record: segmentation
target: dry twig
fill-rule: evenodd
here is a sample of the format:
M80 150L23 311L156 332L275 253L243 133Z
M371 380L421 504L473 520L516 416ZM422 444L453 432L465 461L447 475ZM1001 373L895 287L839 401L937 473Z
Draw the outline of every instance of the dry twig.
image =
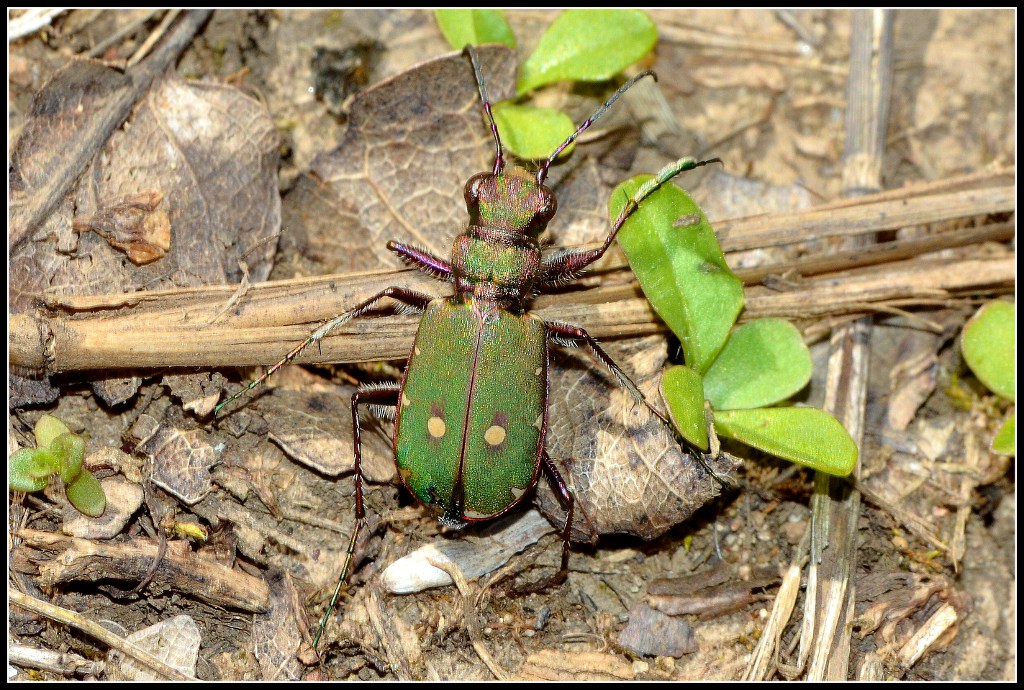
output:
M45 310L9 316L10 363L49 374L76 370L187 366L245 366L270 363L308 335L312 324L332 317L363 297L395 283L434 294L438 284L414 271L380 271L254 284L229 318L220 318L226 304L236 297L237 287L218 286L134 293L127 295L64 296L48 298ZM833 316L870 311L873 305L928 303L962 294L988 294L1012 291L1015 280L1015 257L947 258L933 261L919 254L899 261L909 253L971 244L1005 237L1009 226L997 225L984 230L943 233L926 239L890 243L877 250L810 257L797 266L811 273L846 268L818 281L806 281L787 293L748 292L746 316ZM827 210L726 221L723 245L737 249L756 245L753 238L774 243L802 241L834 236L853 226L860 235L893 228L892 217L904 221L940 220L1015 209L1011 171L997 171L829 204ZM542 318L578 322L599 338L648 335L664 328L634 284L594 288L544 296L536 301L536 311ZM408 355L416 325L415 318L398 316L388 320L364 319L351 322L297 358L301 362L352 362L402 358ZM927 198L928 215L900 216L901 209ZM740 273L752 281L784 269L781 265ZM988 200L979 208L962 202L964 193ZM605 270L625 271L621 260ZM823 217L828 221L814 232L809 229Z
M78 629L114 649L140 662L170 680L185 681L196 679L186 675L166 664L138 646L119 637L102 626L87 619L75 612L39 600L10 587L8 593L10 603L50 619Z
M429 559L431 565L444 571L450 576L458 589L463 599L463 613L467 631L473 647L482 661L499 681L507 681L508 677L502 668L498 665L482 642L482 634L475 613L476 609L473 599L473 591L459 567L453 562L445 558Z
M41 531L25 529L16 533L26 546L39 549L63 550L62 556L42 565L40 582L45 586L82 578L95 580L103 578L140 580L148 574L160 551L160 546L147 539L136 539L122 543L103 543ZM266 610L270 591L263 580L197 557L187 547L186 542L171 542L165 556L157 566L153 580L159 585L171 588L215 605L257 612Z

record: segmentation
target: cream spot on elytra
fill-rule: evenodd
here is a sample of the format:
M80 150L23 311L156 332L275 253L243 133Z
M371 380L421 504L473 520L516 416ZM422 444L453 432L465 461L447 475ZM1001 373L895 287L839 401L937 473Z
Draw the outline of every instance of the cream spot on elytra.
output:
M433 416L429 418L427 425L428 431L431 436L435 438L439 438L443 437L446 431L446 426L444 420L437 416Z
M497 425L493 425L486 430L484 434L484 438L487 443L492 446L498 446L506 439L506 430L502 427Z

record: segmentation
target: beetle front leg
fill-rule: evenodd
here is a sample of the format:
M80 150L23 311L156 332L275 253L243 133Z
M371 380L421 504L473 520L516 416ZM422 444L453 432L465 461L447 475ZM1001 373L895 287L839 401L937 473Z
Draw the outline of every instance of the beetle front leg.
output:
M429 252L416 246L390 241L387 245L387 249L397 254L404 263L413 266L437 279L452 282L454 274L449 262L435 256Z
M627 201L601 246L594 249L567 249L555 252L543 263L542 285L555 286L574 280L590 265L599 260L608 249L627 219L636 211L643 200L678 174L716 162L722 162L718 157L701 161L691 158L683 158L666 166L653 178L644 183Z
M353 427L355 501L355 521L342 570L334 593L321 619L313 641L313 648L315 649L325 629L327 621L334 610L353 558L359 534L365 518L361 466L361 428L359 414L359 405L386 406L397 407L401 386L393 385L391 386L358 389L352 395L351 404Z
M550 337L555 343L569 347L575 347L581 344L586 344L600 361L609 369L619 382L631 395L638 402L646 407L675 433L674 428L668 419L648 401L646 397L632 381L588 332L580 326L555 322L545 322Z
M385 298L391 298L405 305L415 313L423 312L433 297L401 287L388 287L360 303L351 309L335 317L319 328L272 366L261 376L213 408L215 416L227 405L262 383L283 366L289 363L308 346L323 339L335 328L369 311L376 303Z

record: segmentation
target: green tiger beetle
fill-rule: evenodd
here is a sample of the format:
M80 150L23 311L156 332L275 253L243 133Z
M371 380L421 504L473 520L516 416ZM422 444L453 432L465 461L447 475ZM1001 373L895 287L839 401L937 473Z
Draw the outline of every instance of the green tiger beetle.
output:
M259 384L303 350L349 320L365 314L386 297L397 302L397 310L422 314L401 384L359 388L351 397L354 445L355 524L339 583L314 639L315 649L346 577L364 518L359 407L366 405L394 420L393 452L403 483L419 501L438 510L441 524L453 529L506 514L528 494L544 471L567 507L558 583L567 575L575 498L546 451L549 352L552 344L570 347L585 345L631 395L671 430L671 424L582 326L544 321L527 311L528 302L546 289L572 281L605 254L625 221L644 198L677 174L718 161L681 159L639 190L623 209L601 246L593 249L561 249L543 257L538 238L556 212L556 197L545 183L551 164L625 92L652 71L635 75L555 150L536 174L507 164L474 48L466 47L482 104L495 143L496 155L492 171L475 174L465 185L464 194L469 216L468 230L455 238L450 262L417 247L392 241L386 246L404 262L454 286L454 296L437 298L402 287L387 287L324 324L252 383L217 406L216 412Z

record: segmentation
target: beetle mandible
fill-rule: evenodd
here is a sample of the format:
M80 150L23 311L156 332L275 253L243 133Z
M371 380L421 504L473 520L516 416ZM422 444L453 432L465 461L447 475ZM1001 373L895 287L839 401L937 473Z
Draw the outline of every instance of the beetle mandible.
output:
M538 239L557 209L555 195L545 183L551 164L629 88L654 72L646 71L630 79L554 151L535 174L507 164L475 50L469 45L464 52L469 58L496 150L493 170L472 176L463 189L469 217L468 229L456 238L448 262L418 247L392 241L386 247L406 263L455 286L454 296L436 298L402 287L387 287L327 322L250 384L218 405L216 412L258 385L305 349L345 322L364 314L387 297L399 303L402 311L423 314L401 383L360 388L352 396L356 522L337 589L314 640L315 648L348 571L364 516L359 407L394 409L393 456L404 484L418 500L439 510L441 523L450 528L499 517L518 504L545 471L567 508L558 581L566 577L574 512L574 497L546 451L549 350L552 344L571 347L585 345L639 404L643 404L671 430L672 426L585 329L571 324L544 321L527 311L530 300L545 289L571 281L604 255L624 223L644 198L677 174L720 160L682 159L640 189L622 210L601 246L591 249L560 249L544 257Z

